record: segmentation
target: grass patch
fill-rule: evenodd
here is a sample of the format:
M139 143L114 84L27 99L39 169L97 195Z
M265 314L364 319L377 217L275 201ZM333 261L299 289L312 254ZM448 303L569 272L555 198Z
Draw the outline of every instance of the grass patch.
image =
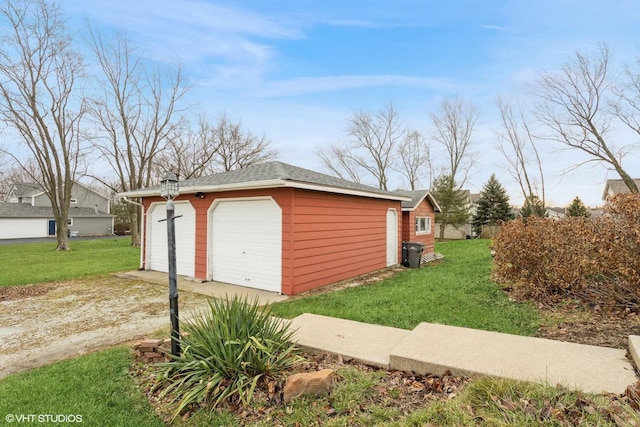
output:
M172 426L219 426L234 425L265 427L274 425L291 426L393 426L397 427L412 426L418 427L427 425L449 427L478 425L485 426L604 426L638 425L639 414L624 398L607 395L597 395L527 382L488 377L475 378L463 384L452 392L427 390L398 385L402 396L391 394L393 381L384 370L364 370L356 367L344 366L337 369L338 382L330 396L314 396L296 398L289 405L280 405L258 400L250 406L235 412L205 409L199 411L187 420L176 419ZM415 384L420 384L405 377L400 379Z
M429 322L523 335L532 335L538 330L540 319L538 312L530 305L510 301L499 285L490 280L491 258L488 240L463 240L437 243L435 249L446 257L443 261L418 269L403 271L390 278L374 284L346 289L329 293L285 301L272 306L272 314L290 319L305 312L407 329L412 329L421 322Z
M7 414L20 415L38 414L65 415L80 415L83 422L69 423L62 423L58 425L145 426L155 427L164 425L154 412L143 393L139 390L129 373L132 357L130 350L123 347L118 347L10 376L0 381L0 416L3 420ZM40 425L52 425L47 422Z
M628 403L609 396L591 394L555 387L513 380L488 377L482 377L470 382L455 399L438 401L426 408L415 411L399 425L408 426L421 426L427 424L442 426L481 425L506 427L511 426L604 426L638 425L640 419L639 414Z
M0 286L11 286L73 279L118 271L133 270L139 266L140 254L140 248L130 246L130 239L123 238L71 241L72 251L56 251L56 242L35 243L8 245L0 245Z

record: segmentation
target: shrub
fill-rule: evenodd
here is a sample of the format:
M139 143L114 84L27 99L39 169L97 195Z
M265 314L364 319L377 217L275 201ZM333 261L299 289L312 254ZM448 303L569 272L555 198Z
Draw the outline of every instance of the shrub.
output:
M637 310L640 302L640 207L640 195L633 192L612 196L605 206L603 217L598 218L570 217L559 220L532 217L518 220L505 224L494 240L495 262L493 276L496 281L503 283L513 283L527 296L539 300L551 298L555 296L577 298L594 305L621 306Z
M251 401L254 391L264 380L281 378L286 370L303 361L291 340L293 332L288 323L270 316L269 310L259 307L257 299L249 303L245 297L221 300L210 299L208 309L197 312L193 320L184 324L184 333L180 340L182 355L160 365L160 384L165 387L160 397L172 396L172 402L179 402L174 417L191 405L210 405L214 407L224 402L241 402L245 405Z

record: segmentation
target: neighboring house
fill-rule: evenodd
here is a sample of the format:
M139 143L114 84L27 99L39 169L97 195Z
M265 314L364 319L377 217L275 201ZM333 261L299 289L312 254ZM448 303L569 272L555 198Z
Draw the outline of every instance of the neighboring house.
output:
M26 183L14 183L7 195L7 201L0 204L0 239L51 237L56 236L56 224L50 202L44 191L38 184ZM113 234L113 226L114 216L109 213L110 203L108 198L81 184L75 183L72 189L72 198L69 213L68 223L70 232L73 236L100 236Z
M565 217L567 208L563 207L548 207L547 209L546 207L547 217L555 220L559 220Z
M605 189L602 196L602 200L606 201L608 196L620 193L625 193L630 191L622 179L610 179L606 181ZM640 179L634 179L634 181L640 189Z
M477 202L479 198L479 193L472 193L468 190L461 190L466 200L466 204L469 214L469 219L467 223L457 227L447 224L445 226L444 239L465 239L472 236L472 229L471 220L476 210ZM437 236L439 236L439 229L438 227ZM440 224L439 227L444 226Z
M205 281L218 281L291 295L398 264L401 250L401 205L408 197L279 162L270 162L237 170L180 182L180 194L175 201L175 215L182 215L175 220L177 274ZM142 242L141 269L168 272L166 222L158 222L166 218L165 200L160 197L160 187L119 193L119 198L138 197L142 199L144 220Z
M402 201L402 241L419 242L425 245L423 252L425 254L433 253L435 244L435 212L439 212L440 208L431 193L427 190L406 191L398 190L396 192L411 198L412 200Z

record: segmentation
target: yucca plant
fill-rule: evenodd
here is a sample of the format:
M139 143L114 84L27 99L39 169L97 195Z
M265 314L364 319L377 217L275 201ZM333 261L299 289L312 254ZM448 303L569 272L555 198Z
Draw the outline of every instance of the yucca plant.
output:
M248 302L247 298L234 297L230 299L210 299L208 308L195 313L193 319L183 324L184 333L180 340L182 354L178 357L170 356L171 360L158 366L160 370L160 383L164 388L160 397L170 396L174 402L179 402L174 418L191 404L216 406L226 401L249 403L257 386L267 378L280 378L286 370L303 361L292 341L292 331L288 322L271 317L269 309L260 307L257 299Z

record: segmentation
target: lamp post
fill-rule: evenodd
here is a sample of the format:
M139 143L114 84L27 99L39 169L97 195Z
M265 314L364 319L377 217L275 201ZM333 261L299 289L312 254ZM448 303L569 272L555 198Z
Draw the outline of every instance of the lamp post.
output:
M175 212L173 200L179 195L179 187L178 180L173 173L167 173L161 183L161 196L167 200L166 205L166 213L168 245L169 295L171 330L171 354L176 357L180 356L179 331L178 306L178 296L176 272L176 252L174 214Z

